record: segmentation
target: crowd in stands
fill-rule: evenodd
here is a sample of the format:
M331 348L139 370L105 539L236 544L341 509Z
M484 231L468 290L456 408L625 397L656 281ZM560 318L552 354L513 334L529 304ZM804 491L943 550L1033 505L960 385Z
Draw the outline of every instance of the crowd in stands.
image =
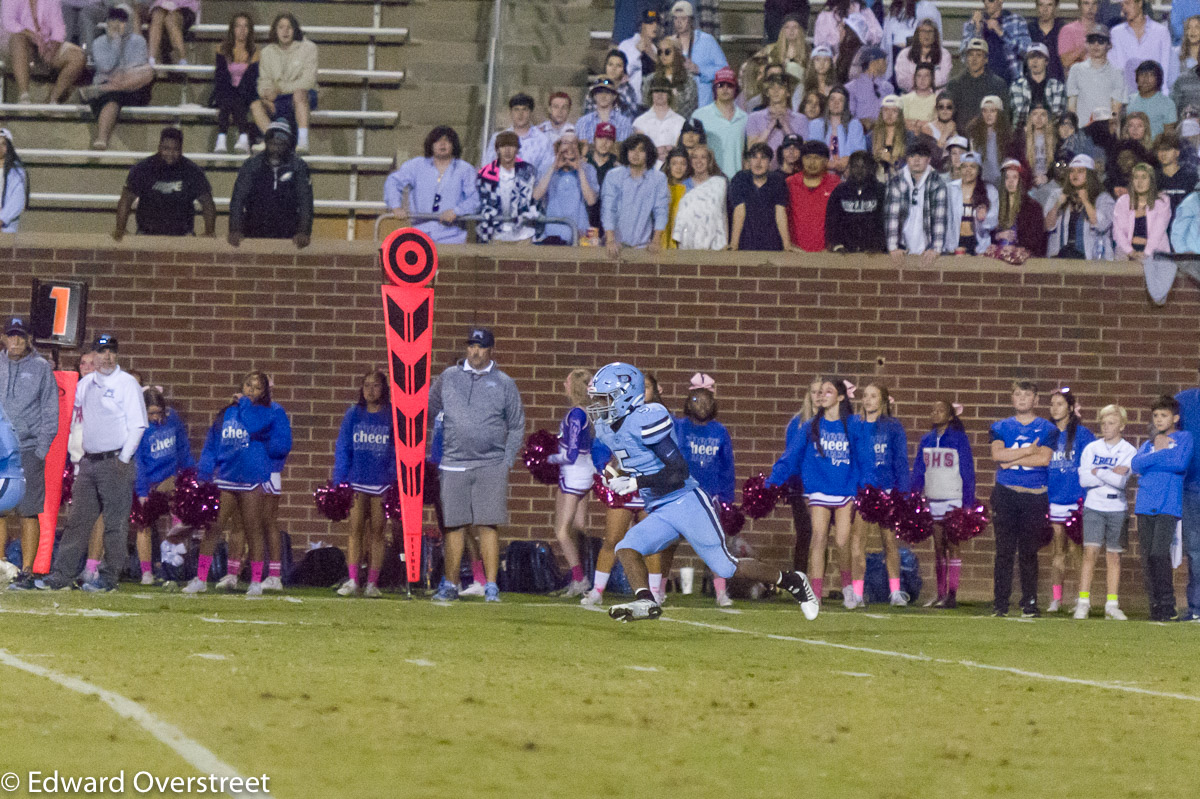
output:
M817 13L810 44L808 2L765 2L767 43L737 68L727 62L719 43L712 3L617 2L613 44L577 118L568 94L554 93L545 122L535 123L535 98L521 92L509 100L510 127L493 137L479 169L462 161L457 135L446 127L431 131L424 156L403 164L388 180L384 202L398 217L415 219L439 243L465 242L467 214L489 219L479 240L571 243L564 224L546 225L538 216L573 219L576 239L610 248L773 250L909 253L931 261L943 254L987 255L1013 262L1040 256L1096 260L1133 259L1154 270L1157 254L1200 251L1200 193L1195 193L1200 152L1200 2L1175 3L1168 20L1153 19L1148 3L1081 1L1075 18L1062 17L1056 0L1042 0L1029 20L1005 8L1003 0L985 0L966 22L957 67L943 42L941 14L931 0L831 0Z

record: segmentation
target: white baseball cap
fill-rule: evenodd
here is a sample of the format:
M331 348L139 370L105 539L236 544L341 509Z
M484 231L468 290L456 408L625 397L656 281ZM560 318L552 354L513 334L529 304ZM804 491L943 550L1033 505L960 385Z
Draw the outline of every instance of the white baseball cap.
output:
M947 142L946 147L947 150L953 147L958 147L964 150L969 150L970 146L968 140L964 137L960 135L952 136Z
M1079 154L1074 157L1069 164L1069 168L1083 168L1091 170L1095 169L1095 162L1093 158L1085 154Z

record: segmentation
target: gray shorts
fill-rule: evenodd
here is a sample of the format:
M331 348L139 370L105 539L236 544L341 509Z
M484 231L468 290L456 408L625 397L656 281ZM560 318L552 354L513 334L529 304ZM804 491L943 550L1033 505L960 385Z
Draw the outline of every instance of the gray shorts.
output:
M1124 511L1108 512L1097 511L1086 507L1083 510L1082 520L1083 540L1084 546L1104 547L1108 553L1121 553L1125 551L1127 542L1128 516Z
M508 513L507 502L509 466L502 464L472 468L465 471L440 470L440 484L444 526L451 529L471 525L477 525L493 527L508 524Z
M37 458L33 450L21 450L21 463L25 478L25 493L23 498L16 508L17 514L23 518L34 518L43 512L45 503L45 463L43 459Z

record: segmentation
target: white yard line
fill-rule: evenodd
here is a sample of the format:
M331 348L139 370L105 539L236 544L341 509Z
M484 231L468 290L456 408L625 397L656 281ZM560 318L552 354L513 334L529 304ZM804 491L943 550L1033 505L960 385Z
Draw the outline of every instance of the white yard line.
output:
M4 649L0 649L0 663L49 680L59 686L86 696L95 696L110 707L119 715L137 724L158 741L171 749L202 775L213 775L219 778L243 779L235 769L218 758L215 754L198 742L186 736L183 731L155 715L141 705L128 698L104 689L78 678L69 676L20 659ZM229 795L235 797L256 798L262 795L228 791Z
M272 620L256 620L234 619L225 619L214 617L209 617L199 616L200 620L211 623L218 623L222 624L226 623L256 625L272 625L287 626L287 622Z

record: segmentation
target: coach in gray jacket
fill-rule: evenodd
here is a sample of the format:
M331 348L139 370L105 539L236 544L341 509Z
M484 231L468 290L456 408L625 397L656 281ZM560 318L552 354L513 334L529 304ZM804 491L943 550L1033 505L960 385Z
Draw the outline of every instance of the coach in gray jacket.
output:
M21 519L22 565L24 572L29 572L36 556L39 534L38 515L44 510L45 490L44 462L58 428L58 388L51 364L34 351L30 333L21 319L13 318L5 328L6 354L0 357L0 385L3 389L3 407L17 435L26 483L25 495L15 512Z
M433 421L443 414L443 457L440 465L441 499L446 533L444 551L445 575L434 600L452 600L458 597L457 583L467 526L473 526L479 536L486 577L485 596L487 601L499 601L498 585L499 549L497 526L508 523L508 475L523 443L525 416L518 388L512 379L497 368L491 356L495 338L489 329L475 326L467 335L465 360L445 370L430 388L429 417Z

